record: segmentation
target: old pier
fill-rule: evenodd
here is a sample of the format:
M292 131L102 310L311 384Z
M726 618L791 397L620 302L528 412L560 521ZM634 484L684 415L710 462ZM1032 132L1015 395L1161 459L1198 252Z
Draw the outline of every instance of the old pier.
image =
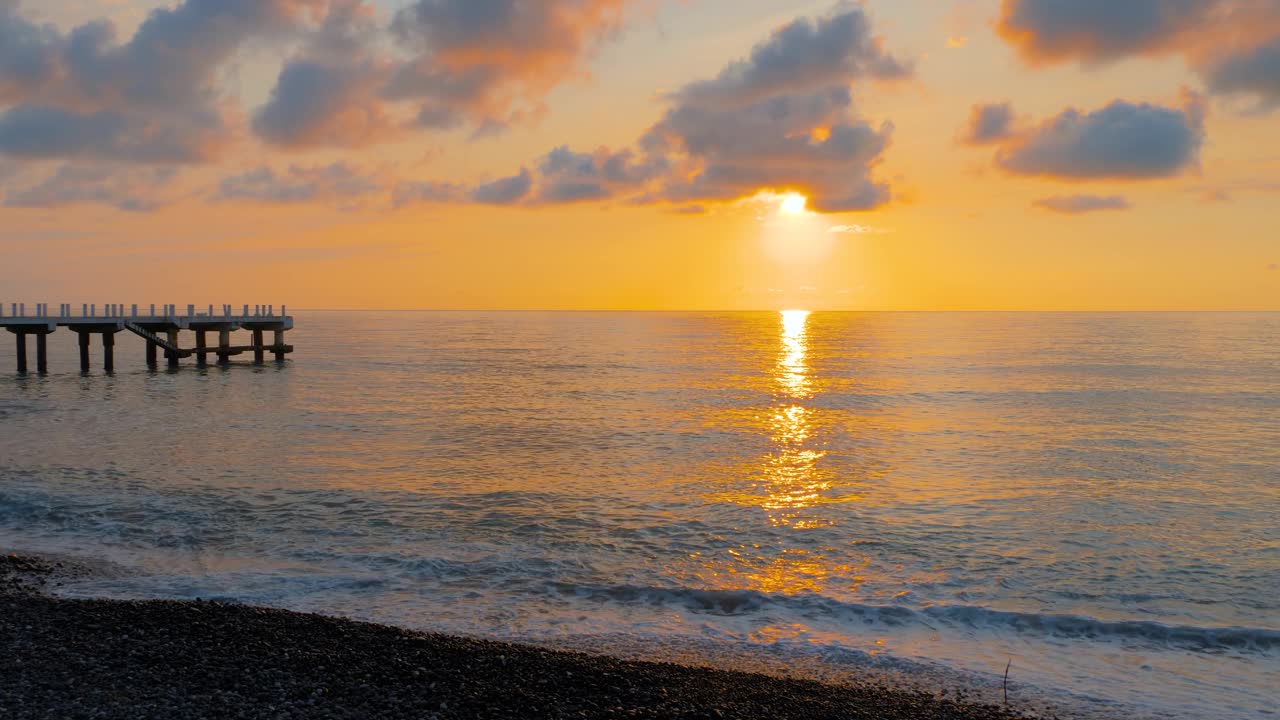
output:
M97 305L83 304L77 315L72 304L62 304L52 313L48 304L35 304L33 315L28 316L25 304L12 303L7 314L0 304L0 326L16 336L17 371L28 373L28 337L34 337L36 348L36 369L40 374L48 371L47 337L62 326L78 334L81 371L90 371L90 351L93 335L101 335L104 368L108 373L115 370L115 334L127 331L139 336L146 341L146 363L156 368L161 350L169 368L177 368L181 359L195 356L198 366L206 366L212 354L220 365L229 363L231 357L252 352L256 363L263 363L267 352L282 363L294 347L285 343L285 332L294 328L294 323L283 305L278 311L270 305L208 307L206 312L197 312L196 306L189 305L182 311L175 305L151 305L140 312L138 305L105 304L99 314ZM243 330L251 332L251 345L233 345L232 332ZM195 347L183 348L180 341L183 330L195 332ZM266 332L272 332L271 344L266 343ZM209 343L211 333L216 333L216 344Z

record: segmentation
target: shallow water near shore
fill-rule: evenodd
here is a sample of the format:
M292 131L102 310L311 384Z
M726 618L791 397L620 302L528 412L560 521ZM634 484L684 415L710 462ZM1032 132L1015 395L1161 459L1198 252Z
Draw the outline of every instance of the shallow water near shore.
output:
M0 378L0 548L103 558L117 570L64 585L66 595L219 598L341 614L422 629L593 648L627 655L800 669L830 677L867 667L996 683L1011 658L1014 693L1067 697L1083 711L1189 718L1273 718L1280 639L1280 314L759 314L300 312L289 364L146 372L141 341L120 337L115 376L79 376L72 333L51 336L52 375Z

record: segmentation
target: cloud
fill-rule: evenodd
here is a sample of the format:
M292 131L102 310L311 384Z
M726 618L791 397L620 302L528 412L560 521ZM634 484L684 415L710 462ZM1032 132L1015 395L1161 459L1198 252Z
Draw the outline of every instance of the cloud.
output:
M348 66L296 58L287 63L273 88L269 102L257 111L253 120L253 128L260 138L269 143L288 149L305 149L325 146L351 148L365 147L394 136L398 132L387 110L376 96L376 84L382 73L376 65L369 63Z
M874 209L892 198L889 186L872 178L872 172L889 146L894 126L889 123L873 126L854 115L850 85L864 79L895 80L909 76L910 66L888 54L872 32L870 21L859 6L841 2L832 13L816 19L800 18L779 29L752 50L748 58L731 63L712 80L692 83L673 95L674 104L661 121L648 131L639 144L649 153L664 156L673 170L655 197L675 202L727 201L756 194L762 190L802 192L809 198L809 206L820 213Z
M1013 134L1014 111L1010 103L1002 104L975 105L972 109L968 122L961 139L964 143L974 145L988 144L1007 139Z
M283 174L264 166L243 174L225 178L220 183L214 199L221 201L248 201L277 204L307 203L320 201L349 205L361 199L384 191L386 184L373 174L344 162L336 162L325 166L291 165Z
M17 15L17 0L0 0L0 103L12 102L31 95L42 86L48 83L57 71L57 46L61 38L53 26L38 26Z
M1251 95L1257 97L1259 111L1273 110L1280 107L1280 36L1268 43L1218 58L1207 65L1205 80L1210 90L1217 94Z
M452 183L424 181L403 181L396 184L393 194L393 205L398 208L413 204L426 203L448 203L464 201L467 197L469 191L465 186Z
M670 105L663 118L642 135L631 149L580 152L563 145L544 156L532 171L469 192L471 200L504 204L528 199L536 203L564 203L618 199L638 205L661 203L690 207L754 196L763 191L805 193L811 209L822 213L874 209L890 201L890 186L871 177L892 137L892 123L873 126L855 115L850 86L862 80L894 81L910 76L910 65L886 53L859 5L840 1L832 12L816 19L800 18L776 30L746 57L728 64L713 78L690 83L665 97Z
M1203 25L1220 1L1211 0L1027 0L1003 0L1001 16L997 25L998 32L1017 49L1025 59L1036 64L1075 59L1094 62L1112 60L1129 55L1167 49L1183 35Z
M546 94L566 80L584 73L583 64L620 25L626 0L418 0L397 10L389 27L377 27L373 6L361 0L331 0L336 4L323 28L283 67L269 101L255 113L254 130L268 143L292 149L323 147L360 147L395 138L403 129L449 130L469 126L478 137L542 115Z
M996 161L998 166L1014 174L1050 177L1067 180L1117 179L1132 180L1171 177L1196 166L1204 137L1203 110L1199 101L1191 96L1182 110L1143 103L1135 104L1118 100L1099 110L1086 113L1071 108L1036 127L1005 142L998 151Z
M309 36L301 49L284 63L267 102L254 112L252 126L259 139L289 151L323 147L361 148L394 138L401 133L390 109L379 94L393 71L389 61L376 50L378 31L374 8L361 0L330 0L332 4L323 24Z
M661 157L651 157L644 161L638 160L633 152L626 150L615 152L602 148L593 153L577 153L562 145L545 156L537 167L540 180L537 198L540 202L556 204L605 199L643 184L658 176L668 168Z
M1128 210L1132 207L1128 200L1121 196L1109 196L1075 195L1073 196L1056 196L1038 200L1033 204L1043 209L1062 214L1082 214L1103 211Z
M1099 64L1136 56L1181 55L1201 77L1213 94L1256 96L1260 112L1280 108L1280 94L1276 80L1280 54L1280 3L1275 0L1017 0L1003 0L997 31L1027 62L1036 65L1077 61L1086 64Z
M773 32L768 40L755 46L748 57L729 63L714 79L690 83L674 95L682 105L730 107L750 105L776 97L811 92L822 93L861 78L896 80L908 77L913 73L910 65L885 52L880 41L873 36L870 19L859 7L840 2L834 12L818 19L799 18Z
M169 164L199 163L215 159L225 143L224 128L220 117L195 111L179 118L177 114L162 119L132 112L111 110L83 113L52 107L23 105L0 115L0 153L23 159L86 158L138 163Z
M889 230L866 225L854 224L850 225L837 225L829 227L827 231L830 234L844 234L855 235L878 234L884 234L889 232Z
M166 167L150 169L122 169L100 164L85 165L68 163L63 165L45 179L31 186L6 192L3 205L13 208L46 208L88 203L107 205L127 212L142 212L154 210L175 200L172 187L178 173L175 169Z
M499 205L512 205L526 198L532 190L533 182L533 174L526 168L522 168L517 175L497 180L490 183L481 185L471 190L468 196L470 200L477 203Z
M454 122L454 118L466 118L480 127L500 127L540 113L544 96L563 81L582 72L581 63L620 28L626 0L419 0L396 12L391 29L401 46L415 53L415 58L400 66L387 91L391 97L419 102L419 120L428 125Z
M129 162L180 163L208 161L228 143L234 128L217 85L219 70L247 40L285 32L301 24L322 7L325 0L187 0L173 7L152 10L127 43L117 43L115 25L104 19L79 26L64 34L51 26L37 26L20 17L16 0L0 0L0 104L10 106L0 117L6 139L0 151L25 157L113 158Z

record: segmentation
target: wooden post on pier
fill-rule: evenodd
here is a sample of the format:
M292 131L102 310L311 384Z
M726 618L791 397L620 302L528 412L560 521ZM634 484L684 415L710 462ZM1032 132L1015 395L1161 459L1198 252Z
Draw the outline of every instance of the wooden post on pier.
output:
M260 329L255 329L252 333L254 353L254 362L259 365L263 364L265 352L264 345L264 332Z
M284 330L274 330L274 355L277 363L282 363L285 361L286 353L284 347Z
M47 332L41 332L37 334L37 371L41 374L48 374L47 342Z
M23 332L16 332L16 339L17 361L17 369L18 373L23 374L27 373L28 369L27 360L27 351L26 334Z
M114 356L115 334L113 331L107 331L102 333L102 337L104 358L104 368L105 372L110 373L114 372Z
M196 346L197 350L196 354L198 367L207 367L207 357L205 353L207 346L207 336L205 330L196 330Z
M230 364L230 331L222 328L219 332L219 341L218 364L224 366Z
M157 360L157 355L158 345L154 342L148 339L146 342L146 363L149 368L156 368L158 363Z
M79 347L80 364L81 372L86 374L90 369L90 344L91 334L86 331L77 331Z
M170 350L166 349L166 355L168 367L176 369L179 365L179 357L177 353ZM178 347L179 330L175 328L167 329L169 344L174 347Z

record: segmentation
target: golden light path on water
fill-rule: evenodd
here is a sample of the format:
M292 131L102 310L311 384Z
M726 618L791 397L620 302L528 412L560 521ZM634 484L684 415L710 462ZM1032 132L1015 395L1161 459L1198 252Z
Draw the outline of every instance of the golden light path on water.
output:
M769 434L773 449L750 472L760 479L755 492L738 498L739 502L755 504L768 514L770 524L788 539L778 555L742 574L749 588L768 593L822 593L837 582L845 592L855 591L864 581L862 573L870 563L867 557L852 563L846 555L837 560L805 540L805 533L830 526L831 520L821 519L805 511L820 505L859 499L846 494L837 500L827 496L837 479L818 465L827 453L814 446L817 411L806 405L817 393L810 366L810 311L789 310L780 312L777 359L771 374L777 400L764 417L763 427ZM769 627L761 628L755 635L759 640L793 637L808 630L802 627Z
M800 403L813 397L813 383L809 376L807 327L810 315L809 311L791 310L781 312L780 355L775 371L775 380L786 403L772 411L768 427L777 450L767 458L764 469L767 496L760 505L771 512L771 520L776 524L794 524L794 515L788 515L785 511L807 507L819 502L822 492L830 487L830 481L816 477L816 464L826 454L808 447L812 431L811 421L812 411Z

